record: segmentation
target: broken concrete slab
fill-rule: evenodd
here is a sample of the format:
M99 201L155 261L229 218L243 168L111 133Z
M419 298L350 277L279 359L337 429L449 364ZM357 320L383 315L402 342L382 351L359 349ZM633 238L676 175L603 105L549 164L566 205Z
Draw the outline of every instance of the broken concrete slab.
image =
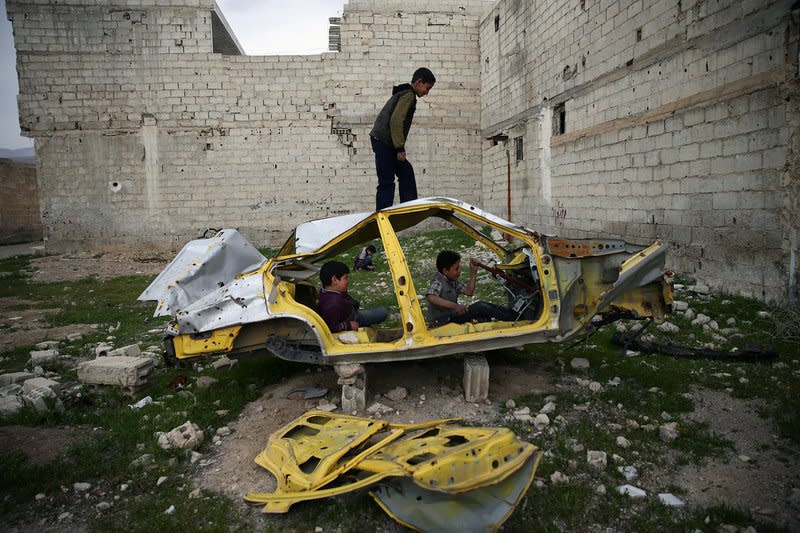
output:
M50 341L43 341L36 344L35 347L39 350L45 350L56 349L59 345L61 341L48 340Z
M7 418L20 412L24 406L24 404L20 396L14 395L9 395L11 396L0 397L0 417Z
M107 356L121 356L138 357L142 354L140 348L138 344L129 345L108 351Z
M37 377L35 374L28 372L13 372L0 375L0 386L3 386L15 383L21 383L29 379Z
M47 349L45 350L36 350L30 352L30 362L32 366L38 366L47 364L55 362L59 359L60 355L57 349Z
M109 344L105 343L101 343L96 346L95 351L95 355L98 357L103 356L107 356L110 351L114 348Z
M22 390L23 394L28 394L39 389L50 389L56 396L60 391L61 384L60 383L50 379L42 377L36 377L27 380L23 383Z
M106 356L78 364L77 372L79 380L85 384L108 385L116 385L126 387L136 387L145 383L153 369L153 361L148 358L121 356Z

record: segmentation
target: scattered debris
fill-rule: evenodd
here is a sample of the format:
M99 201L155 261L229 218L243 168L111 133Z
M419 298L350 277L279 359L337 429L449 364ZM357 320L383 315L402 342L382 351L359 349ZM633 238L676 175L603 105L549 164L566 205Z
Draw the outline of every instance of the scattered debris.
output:
M725 360L732 361L759 361L776 359L779 353L773 348L766 348L750 346L739 348L734 348L728 351L718 350L706 347L700 348L694 348L683 346L677 346L670 343L658 343L639 338L632 338L616 331L612 336L612 343L624 347L629 350L633 348L636 352L657 353L688 358Z
M603 451L593 450L587 450L587 462L593 467L599 470L604 470L607 465L607 453Z
M231 359L224 355L214 361L211 365L214 369L220 369L226 367L233 367L238 363L238 359Z
M387 392L385 395L387 398L393 401L401 401L405 399L408 395L408 390L404 387L399 386Z
M145 396L145 397L138 401L132 404L129 404L129 407L134 410L136 410L140 409L145 406L150 404L154 402L151 396Z
M206 389L211 387L219 382L219 380L210 376L201 376L196 379L195 384L198 389Z
M328 393L328 388L306 387L297 387L290 390L284 394L284 398L289 398L291 395L303 392L303 399L315 399L323 397Z
M167 433L157 432L156 435L159 447L163 449L177 448L182 449L196 449L201 445L204 439L203 431L195 424L190 421L188 421Z
M670 493L659 493L658 496L659 501L663 504L670 507L682 507L685 505L684 502L672 494Z
M630 482L638 478L638 471L635 466L630 465L628 466L621 466L616 469L623 475L626 480Z
M570 361L570 365L573 369L580 370L588 369L590 366L588 359L584 358L574 358Z
M660 438L664 441L671 441L677 438L678 435L677 424L676 422L672 422L661 425L659 428L659 432Z
M627 495L634 499L640 499L646 497L646 492L639 488L629 484L625 484L617 487L617 491L622 495Z

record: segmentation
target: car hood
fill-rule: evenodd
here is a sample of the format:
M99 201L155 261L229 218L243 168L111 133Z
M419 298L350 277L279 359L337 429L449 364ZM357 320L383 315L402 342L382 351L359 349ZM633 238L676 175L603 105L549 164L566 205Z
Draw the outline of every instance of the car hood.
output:
M204 238L190 241L137 299L141 301L158 301L154 316L186 316L208 307L208 302L228 302L241 309L241 304L253 299L253 292L263 293L263 283L260 276L245 276L237 280L237 275L257 269L266 262L266 258L235 229L222 229L210 238ZM205 330L194 326L197 331ZM213 327L221 327L217 322Z

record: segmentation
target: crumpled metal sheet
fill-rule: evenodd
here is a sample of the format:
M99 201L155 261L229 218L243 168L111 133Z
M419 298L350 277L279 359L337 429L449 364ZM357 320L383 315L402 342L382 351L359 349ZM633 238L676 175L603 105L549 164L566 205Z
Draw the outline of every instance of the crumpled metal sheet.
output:
M668 247L666 243L657 241L624 261L620 267L620 274L610 290L602 294L596 309L603 309L628 289L644 286L664 276L663 267Z
M269 316L264 291L263 275L259 270L250 274L243 275L224 285L208 293L198 300L193 302L177 312L175 318L182 334L200 332L206 332L235 325L248 324L265 320Z
M211 238L197 239L189 242L146 289L137 299L141 301L159 301L153 316L162 316L178 314L192 304L230 283L239 274L257 269L266 262L266 258L235 229L221 229Z
M440 533L493 532L508 518L524 496L532 481L542 455L539 451L526 460L522 467L500 482L456 495L424 489L406 478L401 478L380 482L369 493L383 510L398 522L409 528L422 532L435 531Z
M257 456L256 462L270 471L277 480L278 488L272 493L249 493L244 496L247 502L264 504L264 512L284 513L295 503L338 495L365 488L373 488L373 496L390 516L410 527L439 531L454 524L481 523L481 530L493 531L508 518L533 479L542 454L531 444L520 440L507 428L456 427L451 420L435 420L417 424L393 424L383 421L311 410L270 436L266 449ZM414 518L414 508L426 502L439 509Z

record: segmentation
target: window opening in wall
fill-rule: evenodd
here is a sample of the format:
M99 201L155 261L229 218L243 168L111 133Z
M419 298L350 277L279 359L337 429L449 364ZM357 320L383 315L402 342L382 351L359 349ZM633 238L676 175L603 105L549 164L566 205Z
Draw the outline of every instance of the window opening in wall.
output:
M553 135L560 135L566 133L566 116L565 103L557 104L553 109Z
M524 154L523 137L514 137L515 153L515 157L517 162L524 160Z
M499 31L500 20L500 16L498 15L496 15L494 19L494 28L495 32Z
M636 31L636 42L640 42L642 39L642 28L638 28Z
M332 52L341 52L341 17L329 17L329 46L328 50Z
M585 10L586 8L586 0L580 0L580 6L581 10Z
M490 141L492 146L496 146L501 143L505 143L508 139L508 135L502 134L504 133L500 133L486 139Z

